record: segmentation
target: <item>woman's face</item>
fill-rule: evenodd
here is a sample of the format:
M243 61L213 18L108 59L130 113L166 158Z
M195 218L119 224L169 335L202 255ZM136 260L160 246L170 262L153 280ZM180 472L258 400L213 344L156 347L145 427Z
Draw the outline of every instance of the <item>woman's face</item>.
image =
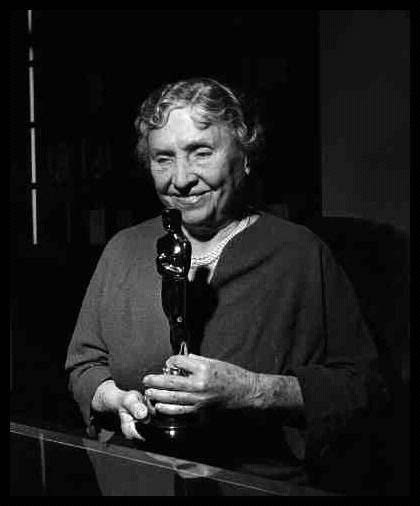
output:
M148 140L151 172L158 196L166 207L174 207L181 211L184 225L191 233L203 231L219 230L232 219L228 214L228 206L243 176L243 157L228 127L222 124L204 125L192 108L187 107L171 110L166 125L159 129L151 130Z

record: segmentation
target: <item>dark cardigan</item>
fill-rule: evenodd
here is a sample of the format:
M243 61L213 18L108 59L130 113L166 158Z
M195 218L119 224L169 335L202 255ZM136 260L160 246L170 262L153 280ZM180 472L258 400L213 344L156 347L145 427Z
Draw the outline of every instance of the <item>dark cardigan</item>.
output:
M303 431L307 457L318 455L344 431L351 430L351 422L370 409L370 399L381 382L375 372L376 350L362 318L354 292L342 269L338 266L325 244L308 229L263 212L255 223L233 238L224 249L209 286L190 286L190 322L197 339L197 352L204 356L229 362L258 373L293 375L299 379L305 406L305 424ZM68 351L66 367L70 374L70 387L88 425L91 419L90 404L95 391L101 382L112 377L120 389L141 389L141 377L150 372L160 372L165 361L171 354L168 323L162 311L160 295L161 281L155 266L157 238L163 234L160 218L156 218L120 232L106 246L88 288ZM255 456L255 449L264 456L283 453L285 419L281 413L246 414L229 412L222 415L223 427L228 427L230 418L236 420L233 426L242 428L242 449ZM299 454L299 449L289 436L289 446L295 456ZM253 451L250 447L249 440L255 442Z

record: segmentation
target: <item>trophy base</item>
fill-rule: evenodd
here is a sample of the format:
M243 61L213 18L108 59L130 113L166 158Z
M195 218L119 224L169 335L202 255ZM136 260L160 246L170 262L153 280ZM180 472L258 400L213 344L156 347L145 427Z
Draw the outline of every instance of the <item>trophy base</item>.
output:
M200 417L195 414L181 415L175 416L163 415L158 413L152 417L148 423L144 423L140 421L136 423L138 432L144 436L147 446L157 451L179 455L193 454L197 448L196 444L199 436L202 432L203 427L200 421Z

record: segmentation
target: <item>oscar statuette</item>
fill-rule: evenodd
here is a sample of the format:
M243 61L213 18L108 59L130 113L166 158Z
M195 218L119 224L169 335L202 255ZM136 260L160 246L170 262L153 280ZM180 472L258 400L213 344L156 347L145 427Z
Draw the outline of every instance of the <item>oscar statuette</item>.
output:
M174 354L188 354L191 347L191 336L188 328L187 315L187 296L188 274L191 262L191 245L181 229L182 217L180 210L169 208L162 210L162 222L166 234L157 240L157 255L156 262L157 270L162 279L161 292L162 308L168 320L170 331L169 339ZM199 424L198 415L194 414L179 415L173 416L156 412L151 418L148 424L148 430L153 432L152 439L159 445L176 447L183 446L190 440L194 431ZM189 372L175 367L169 368L164 366L163 370L164 374L188 376Z

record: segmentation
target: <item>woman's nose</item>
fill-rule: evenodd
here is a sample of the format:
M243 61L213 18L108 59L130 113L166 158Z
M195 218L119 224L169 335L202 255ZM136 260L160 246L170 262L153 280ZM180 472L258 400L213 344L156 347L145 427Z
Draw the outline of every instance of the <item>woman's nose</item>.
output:
M179 160L176 164L173 175L172 180L174 187L179 191L184 191L195 184L197 178L194 172L189 165L185 160Z

